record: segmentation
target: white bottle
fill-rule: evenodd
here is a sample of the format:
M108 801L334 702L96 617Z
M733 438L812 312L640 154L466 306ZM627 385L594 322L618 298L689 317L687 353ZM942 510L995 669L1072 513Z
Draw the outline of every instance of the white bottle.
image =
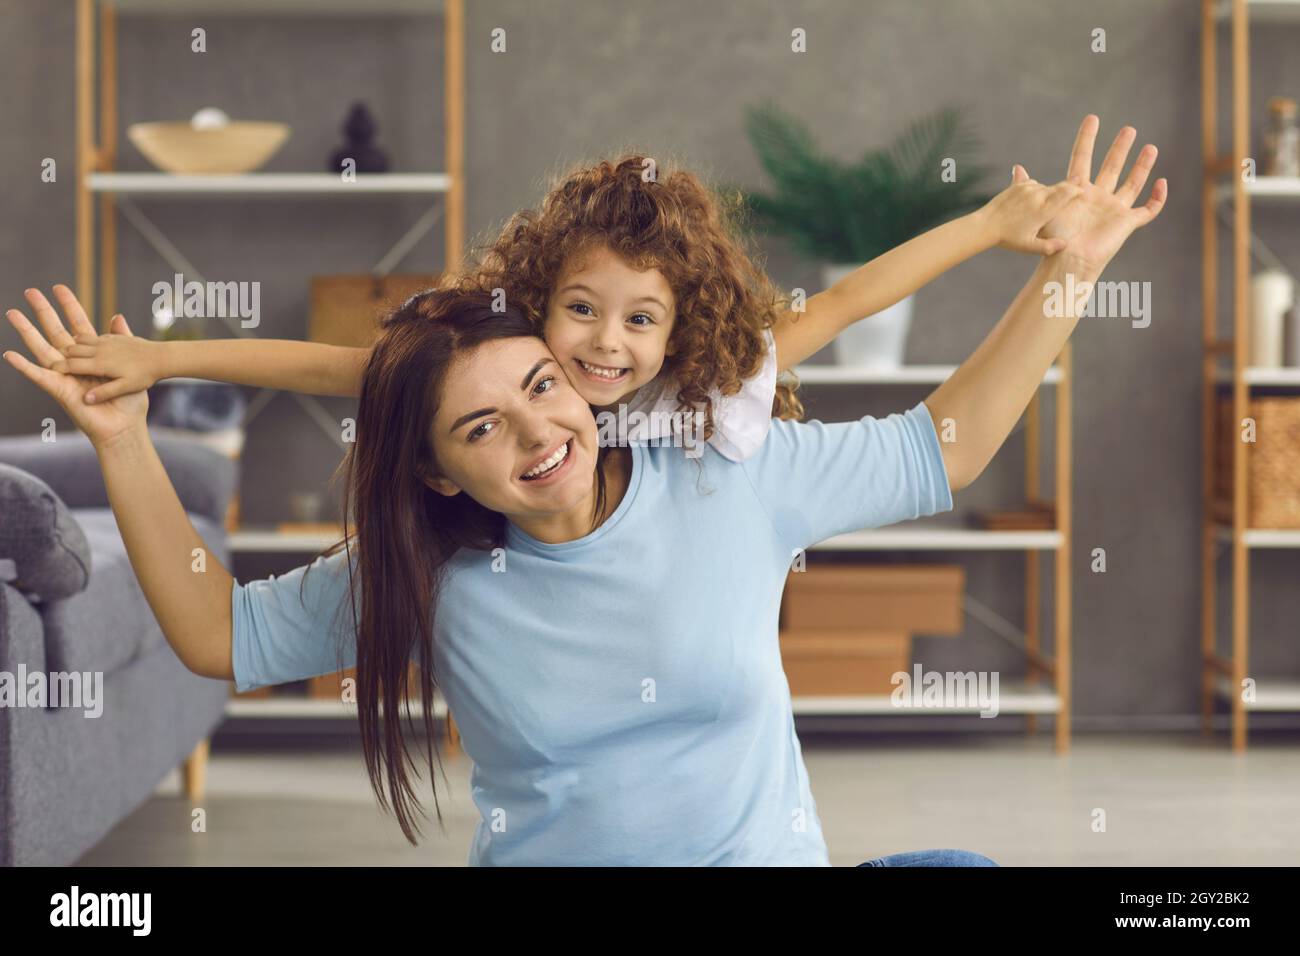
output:
M1250 287L1250 303L1249 364L1256 367L1277 368L1283 365L1283 337L1284 317L1294 303L1294 282L1288 274L1279 270L1272 269L1259 272L1252 277Z

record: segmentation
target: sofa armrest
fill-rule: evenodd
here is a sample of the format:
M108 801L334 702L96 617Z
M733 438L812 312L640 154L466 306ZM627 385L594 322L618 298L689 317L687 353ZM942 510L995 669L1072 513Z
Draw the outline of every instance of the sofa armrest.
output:
M56 442L44 442L39 435L19 436L0 436L0 462L15 466L43 480L70 509L108 507L109 503L96 453L84 433L60 431ZM238 465L235 461L196 441L150 431L153 443L185 509L208 518L219 524L223 521L238 480Z

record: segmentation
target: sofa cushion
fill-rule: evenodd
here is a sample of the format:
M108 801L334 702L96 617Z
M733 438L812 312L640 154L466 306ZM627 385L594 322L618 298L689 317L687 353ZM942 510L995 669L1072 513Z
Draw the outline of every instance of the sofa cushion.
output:
M67 600L48 606L44 614L47 653L50 670L97 671L109 674L165 641L132 569L113 514L110 509L76 509L72 512L84 530L96 568L87 589ZM189 519L212 551L210 560L216 561L224 550L224 533L220 526L192 513ZM189 562L188 554L178 558Z
M108 507L108 498L96 452L85 434L60 432L57 442L43 442L40 435L0 436L0 462L17 467L45 481L71 510ZM222 522L238 483L238 463L185 433L170 429L149 428L153 444L186 511Z
M48 603L77 593L86 587L91 573L91 551L85 535L65 505L43 480L12 466L0 464L0 512L5 518L0 524L0 559L11 561L14 580L7 582L31 599Z

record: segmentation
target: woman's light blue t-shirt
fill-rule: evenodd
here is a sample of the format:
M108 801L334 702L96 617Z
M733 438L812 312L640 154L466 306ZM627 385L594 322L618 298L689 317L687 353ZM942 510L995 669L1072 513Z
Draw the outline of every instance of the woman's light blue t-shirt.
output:
M469 858L469 865L830 865L801 752L779 650L777 612L794 553L834 535L950 510L953 498L929 408L922 401L906 412L842 423L774 421L764 445L748 460L732 463L709 446L695 459L679 448L633 445L629 488L614 514L594 532L573 542L543 544L510 523L503 553L460 551L453 560L436 609L434 674L472 760L472 797L481 814ZM343 552L286 574L233 587L233 671L239 691L334 672L355 662L354 637L337 626L347 590Z

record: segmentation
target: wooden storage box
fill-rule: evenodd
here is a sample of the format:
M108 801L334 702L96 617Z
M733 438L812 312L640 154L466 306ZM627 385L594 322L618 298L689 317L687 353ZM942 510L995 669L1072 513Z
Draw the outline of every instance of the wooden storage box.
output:
M335 345L364 348L371 346L379 331L379 320L387 313L403 303L413 294L434 287L440 276L429 274L390 274L383 277L368 275L336 275L312 277L310 285L310 327L309 336L312 341Z
M1300 397L1254 397L1248 403L1248 415L1255 420L1255 442L1245 443L1247 480L1247 525L1252 528L1291 529L1300 528ZM1230 394L1218 399L1215 438L1214 486L1216 519L1228 523L1232 521L1233 463L1234 442L1241 442L1242 424L1233 420L1233 406Z
M896 688L891 679L896 672L910 670L911 636L904 632L853 630L791 629L780 631L780 645L783 665L792 696L835 696L891 693Z
M833 628L900 632L930 635L960 635L963 621L964 568L958 565L809 565L805 571L789 573L783 600L781 626L787 629L810 629Z

